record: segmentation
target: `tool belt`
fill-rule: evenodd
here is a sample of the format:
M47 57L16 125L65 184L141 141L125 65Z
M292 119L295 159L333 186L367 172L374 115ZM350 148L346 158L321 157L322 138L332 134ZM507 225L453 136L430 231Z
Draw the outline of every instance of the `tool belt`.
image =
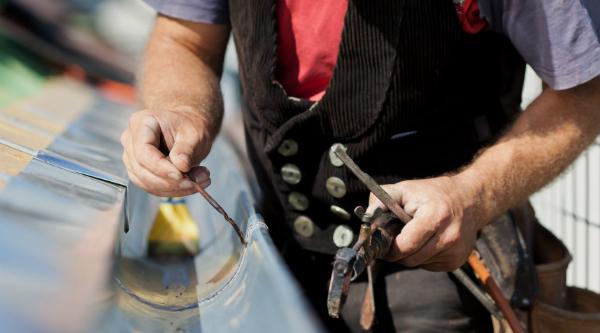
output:
M560 240L539 223L529 202L525 202L509 211L493 223L482 229L476 244L482 260L504 295L529 333L542 333L567 332L571 333L588 332L600 332L600 296L590 291L566 286L566 271L571 258L568 250ZM365 295L361 313L360 322L363 328L370 328L376 315L374 311L373 289L378 287L370 285ZM495 332L512 332L507 322L493 318ZM370 274L376 275L378 270L375 266ZM336 263L344 258L338 258L342 253L338 252Z
M533 249L536 266L538 285L538 292L530 313L529 321L530 331L534 333L556 333L561 332L578 333L582 332L591 333L600 333L600 295L591 291L566 285L566 274L568 266L572 258L568 250L562 242L548 230L539 224L535 224L535 231Z
M574 287L568 287L566 283L566 272L572 258L567 248L554 234L539 223L529 201L511 210L509 214L519 236L512 239L500 236L510 232L510 222L503 218L487 227L483 230L477 244L489 269L513 307L519 310L520 320L527 324L528 331L534 333L559 333L600 332L600 295L587 290ZM506 323L495 322L495 332L509 332Z

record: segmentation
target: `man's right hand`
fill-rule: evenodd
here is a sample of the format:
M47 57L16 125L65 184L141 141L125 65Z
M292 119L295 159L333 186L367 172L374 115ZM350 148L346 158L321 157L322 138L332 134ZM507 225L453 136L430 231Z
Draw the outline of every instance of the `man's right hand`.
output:
M184 174L188 173L199 184L204 188L210 185L210 175L208 169L197 165L206 157L211 148L213 138L210 133L210 125L201 113L191 109L181 108L179 109L158 111L146 110L139 111L130 116L128 128L121 135L121 143L124 149L123 158L130 180L142 189L155 195L168 197L183 196L191 194L195 192L193 184Z

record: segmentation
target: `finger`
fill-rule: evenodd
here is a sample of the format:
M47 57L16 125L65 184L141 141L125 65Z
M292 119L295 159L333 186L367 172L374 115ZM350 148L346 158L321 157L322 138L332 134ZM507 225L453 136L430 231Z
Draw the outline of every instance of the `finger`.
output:
M416 201L409 201L404 204L404 210L407 214L411 216L411 217L415 215L418 209L420 204Z
M188 174L192 179L194 181L199 184L201 184L205 182L210 179L210 172L206 167L202 166L200 166L192 168Z
M181 197L197 193L194 187L188 189L184 189L172 191L159 191L155 189L149 187L134 174L136 173L132 171L132 168L126 153L123 153L123 161L128 172L129 179L137 186L150 193L157 196L168 197ZM211 182L210 178L204 179L200 176L197 182L202 188L206 188L210 186ZM207 173L209 171L205 168Z
M178 169L182 172L187 172L200 163L201 159L205 157L206 153L203 149L202 143L203 133L192 126L181 126L176 134L174 143L169 154L169 158Z
M435 272L448 272L453 271L459 268L464 265L466 260L460 260L447 258L443 256L441 257L435 256L436 259L429 262L429 261L420 266L423 269Z
M423 268L434 271L451 271L460 267L464 265L468 258L469 251L465 251L466 255L457 255L456 247L451 247L440 251L436 255L425 261L422 265ZM463 253L460 250L459 253Z
M197 193L194 187L184 189L180 189L172 191L157 189L149 186L136 175L136 171L134 171L132 166L130 160L124 151L122 158L125 166L128 171L128 176L131 182L140 188L147 192L157 196L168 197L181 197ZM199 184L203 188L207 188L210 184L210 179Z
M402 259L397 262L408 267L416 267L422 265L426 263L442 251L439 244L439 240L440 238L438 234L436 234L429 239L423 247L413 254L408 256Z
M197 193L195 187L190 189L178 190L170 192L162 192L159 194L155 194L155 195L163 197L182 197L190 195ZM211 183L210 179L208 180L199 184L201 188L205 188L209 187Z
M176 192L193 189L194 185L192 181L186 178L179 181L175 181L168 178L164 178L156 175L141 165L134 159L128 159L131 168L136 177L141 181L143 189L156 195L166 195L166 193Z
M439 262L433 262L431 263L424 264L420 267L422 268L429 271L436 272L447 272L452 270L448 269L446 264Z
M133 181L133 178L137 178L134 173L131 167L127 154L124 152L123 151L122 158L123 164L124 164L128 174L128 178ZM135 184L139 186L137 183Z
M131 142L130 146L135 160L140 165L150 172L162 178L169 178L176 181L180 181L183 177L181 173L164 155L159 149L161 133L161 130L158 121L152 116L144 116L134 127L131 134Z
M122 146L124 151L126 151L128 147L129 139L129 129L127 129L121 134L120 138L120 142Z
M390 250L389 259L395 261L401 260L416 253L435 235L436 229L429 221L431 220L425 216L420 216L418 211L414 218L404 226L401 233L395 238L395 243Z

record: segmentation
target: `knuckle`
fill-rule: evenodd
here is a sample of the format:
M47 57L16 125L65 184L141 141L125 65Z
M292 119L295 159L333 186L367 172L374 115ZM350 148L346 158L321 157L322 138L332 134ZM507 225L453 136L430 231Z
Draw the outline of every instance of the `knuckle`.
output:
M187 132L188 137L192 142L197 143L201 141L202 137L202 131L194 126L186 126L188 127Z
M454 246L460 243L461 237L461 235L459 231L454 229L450 229L446 234L444 241L444 243L450 246Z
M452 209L449 203L445 201L442 201L438 206L438 217L440 221L445 221L449 220L452 216Z
M419 247L417 242L416 242L412 240L404 240L403 245L401 248L403 253L406 254L412 254L417 251Z
M139 116L140 118L140 122L149 126L150 126L154 125L157 121L157 119L152 115L146 112L141 112Z
M120 142L122 146L126 149L127 143L127 130L124 130L120 136Z
M129 172L130 168L130 167L128 159L126 152L123 152L121 158L125 167Z

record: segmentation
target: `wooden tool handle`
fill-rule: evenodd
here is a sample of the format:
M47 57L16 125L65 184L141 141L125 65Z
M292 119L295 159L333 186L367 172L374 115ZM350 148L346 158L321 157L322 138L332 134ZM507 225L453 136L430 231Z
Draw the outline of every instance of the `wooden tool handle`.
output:
M480 259L479 254L474 250L469 257L468 262L481 282L496 304L506 319L509 325L514 333L525 333L524 329L516 314L503 294L499 287L494 280L487 268Z

